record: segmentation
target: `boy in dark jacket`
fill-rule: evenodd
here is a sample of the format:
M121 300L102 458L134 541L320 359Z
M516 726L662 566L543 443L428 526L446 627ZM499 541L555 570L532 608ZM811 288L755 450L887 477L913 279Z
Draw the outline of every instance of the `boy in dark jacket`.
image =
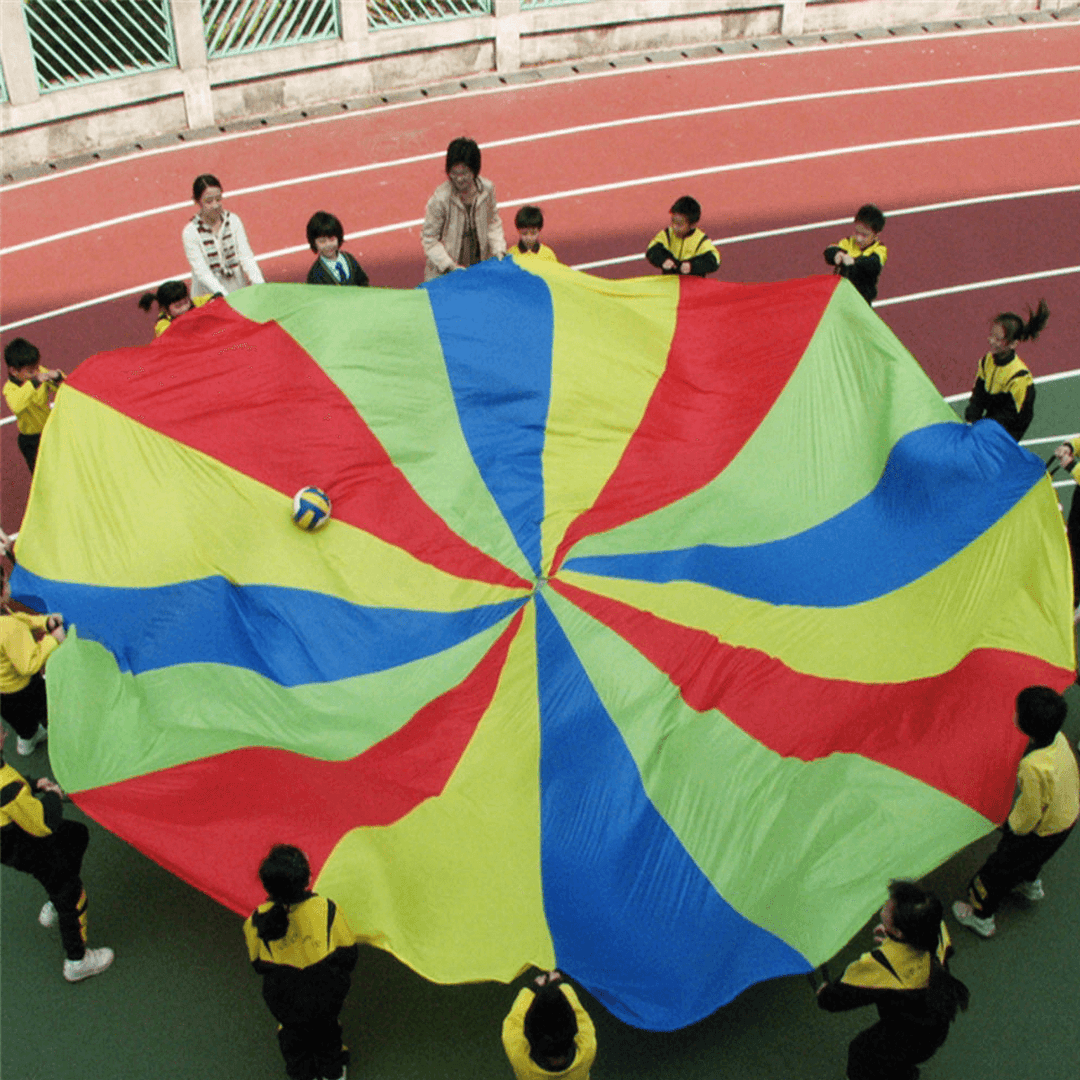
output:
M369 279L354 257L342 249L344 234L342 223L336 216L320 210L312 216L307 225L307 236L310 247L318 256L308 273L305 283L314 284L369 286Z

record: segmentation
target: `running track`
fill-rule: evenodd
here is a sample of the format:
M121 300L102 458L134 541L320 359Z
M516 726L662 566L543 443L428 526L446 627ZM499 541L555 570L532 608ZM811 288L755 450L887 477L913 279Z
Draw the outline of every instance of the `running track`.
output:
M947 396L968 390L992 315L1046 297L1053 314L1047 334L1022 352L1039 377L1079 367L1074 350L1080 331L1080 25L1064 23L861 42L653 66L432 99L148 151L0 189L0 318L4 343L20 334L39 344L46 362L69 370L93 352L146 342L153 320L134 305L141 291L187 273L179 233L191 213L190 182L201 171L222 177L228 206L241 215L267 280L302 280L312 257L304 242L305 221L316 208L335 211L349 230L349 246L378 286L413 287L423 274L418 232L426 199L439 182L446 143L457 134L471 134L484 148L483 173L495 181L508 237L515 206L536 201L546 210L545 238L563 261L613 278L652 272L640 254L677 196L691 191L704 206L703 226L722 248L722 278L737 281L781 279L825 271L820 251L844 231L855 206L874 200L891 216L883 237L890 251L877 308ZM16 529L25 503L27 480L10 423L3 425L2 525Z

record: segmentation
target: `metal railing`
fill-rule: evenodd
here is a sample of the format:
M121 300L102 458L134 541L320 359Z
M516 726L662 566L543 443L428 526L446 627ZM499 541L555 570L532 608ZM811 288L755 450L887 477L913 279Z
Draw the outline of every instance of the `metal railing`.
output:
M212 59L251 53L263 50L339 38L340 24L337 0L202 0L202 12L208 57Z
M25 0L23 10L39 91L44 93L118 77L175 66L176 60L173 31L168 0Z
M368 0L367 7L369 29L376 30L476 16L491 15L493 11L492 0Z

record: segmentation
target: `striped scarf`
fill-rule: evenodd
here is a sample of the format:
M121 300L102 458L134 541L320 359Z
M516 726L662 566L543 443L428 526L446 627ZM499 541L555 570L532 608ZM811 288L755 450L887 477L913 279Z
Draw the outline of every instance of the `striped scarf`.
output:
M223 221L220 233L216 236L210 226L205 223L200 215L196 214L193 220L202 243L204 252L212 272L216 275L232 278L240 271L240 264L232 232L230 215L228 211L223 211Z

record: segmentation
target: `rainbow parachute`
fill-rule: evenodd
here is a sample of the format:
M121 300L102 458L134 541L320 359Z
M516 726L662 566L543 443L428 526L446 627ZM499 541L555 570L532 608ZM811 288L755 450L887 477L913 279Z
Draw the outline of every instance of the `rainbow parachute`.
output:
M271 841L292 841L308 850L318 881L361 935L437 982L511 978L529 963L568 970L619 1017L642 1028L671 1029L699 1020L755 981L810 969L844 945L881 899L887 878L921 875L1007 816L1023 739L1010 725L1014 693L1032 682L1063 688L1072 680L1068 555L1058 508L1040 463L992 422L961 425L913 360L847 282L829 276L758 286L661 277L611 282L538 261L527 271L508 259L455 274L415 291L259 285L187 314L150 346L91 357L59 391L20 541L16 593L78 626L49 664L53 766L84 811L178 875L244 914L263 897L254 871ZM309 484L328 492L335 515L325 530L305 535L290 520L293 493Z

